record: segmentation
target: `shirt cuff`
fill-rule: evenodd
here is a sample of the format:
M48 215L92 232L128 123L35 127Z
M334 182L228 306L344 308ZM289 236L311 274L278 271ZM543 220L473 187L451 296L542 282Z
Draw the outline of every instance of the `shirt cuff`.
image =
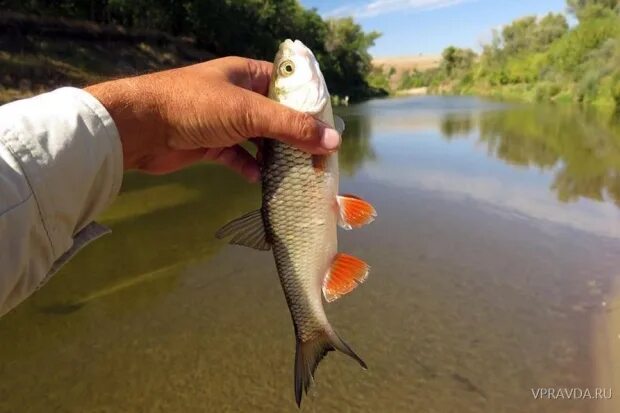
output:
M74 88L62 88L55 91L7 105L9 111L13 113L11 125L20 125L5 136L5 143L19 162L33 192L55 258L62 256L73 245L73 237L114 201L120 189L123 171L122 149L119 135L113 120L101 103L86 91ZM11 117L10 113L3 115Z

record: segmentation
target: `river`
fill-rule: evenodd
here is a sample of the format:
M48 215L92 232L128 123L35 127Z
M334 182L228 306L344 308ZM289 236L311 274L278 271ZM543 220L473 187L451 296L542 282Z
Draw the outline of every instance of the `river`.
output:
M593 389L618 385L620 333L617 289L620 255L620 126L566 108L501 103L466 97L421 96L370 101L338 110L347 124L341 155L341 192L357 194L373 203L379 214L375 222L362 229L340 233L340 250L363 259L373 267L366 283L326 308L333 326L370 367L366 372L344 355L332 353L318 367L314 389L302 404L302 412L613 412L612 400L534 398L539 388ZM259 189L217 166L201 165L166 177L127 174L119 198L100 220L114 232L89 246L29 300L0 320L0 412L296 412L293 391L294 334L271 254L223 244L212 236L219 226L259 205Z

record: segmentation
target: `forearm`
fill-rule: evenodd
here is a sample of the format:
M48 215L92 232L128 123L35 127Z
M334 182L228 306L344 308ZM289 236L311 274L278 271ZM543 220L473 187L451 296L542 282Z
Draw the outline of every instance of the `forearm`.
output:
M122 179L122 151L116 128L105 108L93 97L78 89L65 88L33 98L12 103L0 107L0 269L0 315L11 309L34 291L71 255L71 251L101 232L88 225L116 198Z

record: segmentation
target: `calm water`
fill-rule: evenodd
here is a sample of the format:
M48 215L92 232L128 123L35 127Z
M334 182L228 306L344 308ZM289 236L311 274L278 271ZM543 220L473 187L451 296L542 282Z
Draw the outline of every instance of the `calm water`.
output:
M617 412L608 400L534 400L532 387L610 387L618 400L620 326L614 284L620 274L620 126L606 126L579 113L545 107L504 105L470 98L421 97L370 102L341 111L348 126L341 155L343 192L358 194L374 203L380 215L373 225L340 235L341 250L365 259L373 268L366 284L326 308L333 325L370 366L367 372L345 356L331 353L318 369L315 389L301 407L308 412ZM0 412L295 412L292 382L294 347L293 329L270 254L225 245L211 236L221 224L258 206L259 190L216 166L203 166L166 177L126 176L121 196L101 220L113 228L113 234L89 246L30 300L0 320Z

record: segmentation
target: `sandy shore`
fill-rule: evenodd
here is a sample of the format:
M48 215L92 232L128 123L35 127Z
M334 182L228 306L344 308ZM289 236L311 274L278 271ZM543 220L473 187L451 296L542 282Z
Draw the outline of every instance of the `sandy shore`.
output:
M593 358L595 361L595 386L606 389L611 388L612 394L612 398L608 400L603 400L597 403L596 413L614 413L620 411L620 360L620 282L617 282L613 290L612 298L605 302L604 310L594 316L593 325Z
M413 88L404 90L400 90L396 92L396 95L401 96L411 96L424 95L428 94L428 88L426 87L421 87L417 88Z

